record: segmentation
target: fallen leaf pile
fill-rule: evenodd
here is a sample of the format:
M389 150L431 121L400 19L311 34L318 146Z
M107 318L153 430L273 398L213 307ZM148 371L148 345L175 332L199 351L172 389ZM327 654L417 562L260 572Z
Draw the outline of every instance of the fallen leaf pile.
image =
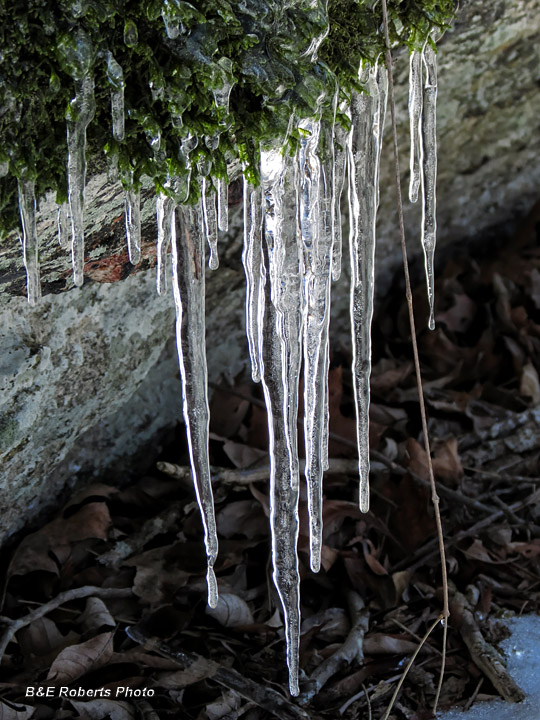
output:
M330 467L325 479L323 560L320 574L311 574L305 489L302 496L299 547L302 584L301 697L288 700L282 617L271 577L266 416L259 387L246 383L214 390L211 449L220 550L216 568L221 596L216 610L206 607L205 559L200 518L187 470L187 450L180 440L165 451L158 469L124 488L95 483L76 493L55 518L14 547L5 578L0 625L4 646L0 680L0 719L168 720L174 718L263 720L271 717L380 718L410 656L441 611L441 569L421 425L404 293L396 289L379 309L375 323L371 418L372 508L365 516L357 508L355 429L350 372L350 348L334 348L330 376ZM535 231L538 212L514 241L484 256L454 255L437 280L436 331L427 331L424 285L420 282L415 296L419 347L433 456L446 544L451 601L446 669L439 706L467 705L500 692L469 642L472 631L494 652L505 631L501 620L508 613L537 612L540 599L540 250ZM439 677L443 629L440 625L423 645L390 716L418 720L430 717ZM238 682L250 682L268 693L266 697L238 689ZM54 689L50 697L29 695L27 688ZM343 653L349 638L356 638L353 653Z

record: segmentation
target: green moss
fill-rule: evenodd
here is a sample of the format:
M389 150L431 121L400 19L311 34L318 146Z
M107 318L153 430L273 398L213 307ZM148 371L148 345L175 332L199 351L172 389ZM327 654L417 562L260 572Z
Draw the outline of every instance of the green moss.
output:
M256 182L260 143L285 136L292 113L302 118L312 114L320 96L326 93L325 113L330 113L331 90L338 81L342 98L358 85L358 66L362 59L373 63L384 49L380 1L370 0L293 0L285 4L282 0L117 0L11 0L0 5L0 162L9 160L9 175L0 179L1 235L18 224L16 197L17 179L24 169L35 177L38 196L54 189L60 201L66 198L66 114L81 77L91 72L95 79L96 114L88 129L87 156L94 162L117 153L124 185L131 176L137 185L143 173L152 177L158 189L163 189L169 175L181 178L180 186L189 187L189 199L194 201L200 189L195 177L202 172L224 177L228 163L237 158L248 164L246 172ZM388 0L392 44L420 48L433 26L444 26L454 14L455 0ZM127 134L121 143L111 138L110 93L119 83L106 69L109 51L124 71ZM228 113L217 107L212 94L226 81L234 83ZM329 21L330 32L320 47L316 63L305 50L323 33ZM200 140L190 155L182 142L190 132ZM204 140L220 136L219 148L210 149ZM150 144L159 132L162 141L158 152ZM292 150L298 137L293 129L289 139Z

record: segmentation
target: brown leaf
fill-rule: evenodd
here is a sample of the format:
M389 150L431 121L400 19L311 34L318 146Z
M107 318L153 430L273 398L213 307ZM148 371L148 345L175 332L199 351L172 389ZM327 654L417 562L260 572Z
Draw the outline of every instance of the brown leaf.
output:
M113 654L112 632L107 632L96 636L80 644L67 647L54 659L46 679L59 684L72 682L90 671L107 664Z
M103 720L104 717L110 720L133 720L137 717L134 710L130 704L103 698L98 698L93 700L84 702L80 701L70 700L71 704L78 713L80 720Z
M6 704L0 700L0 720L28 720L33 717L36 710L36 708L30 706L17 704L13 704L13 706Z
M464 473L462 465L459 457L458 448L458 442L455 437L451 437L435 449L434 456L432 462L435 476L442 479L452 481L456 483L463 477Z
M268 524L261 507L260 503L252 500L242 500L227 503L219 512L216 519L218 531L220 535L226 538L230 538L236 535L242 535L251 539L266 535L268 531Z
M376 633L369 633L364 639L364 650L367 655L372 655L398 654L403 655L413 653L417 647L417 643L399 636Z
M65 645L65 638L59 631L55 623L47 617L43 617L36 620L26 627L21 629L17 634L17 639L23 655L33 654L39 656L45 656L61 647Z
M388 575L387 571L378 560L375 555L376 552L374 546L370 540L366 540L362 543L363 549L364 557L368 565L373 572L379 576L383 576Z
M23 539L14 554L8 570L8 576L21 575L37 570L44 570L58 574L58 566L50 556L51 552L62 562L69 554L71 544L91 538L107 540L108 530L111 524L111 519L107 505L103 502L93 502L81 506L70 518L58 517L36 532Z
M520 394L531 398L533 405L537 406L540 402L540 384L538 374L534 366L529 362L523 366L520 381Z
M116 624L114 619L102 599L95 597L89 597L86 603L85 609L80 620L83 632L95 632L107 628L114 628Z
M267 458L268 452L245 444L229 441L228 441L223 444L223 450L236 468L244 469L252 466L255 462L259 461L263 458Z
M236 627L254 624L254 619L251 610L245 601L237 595L228 593L220 593L217 606L214 608L206 607L206 614L213 618L224 627Z
M382 358L373 368L370 381L371 388L373 393L383 395L389 392L402 383L410 374L413 368L413 364L409 361L401 362L395 359Z
M454 302L453 306L444 312L437 313L436 319L437 323L444 323L448 329L454 332L464 333L468 330L475 317L477 310L476 304L466 294L460 293L456 293L453 297Z

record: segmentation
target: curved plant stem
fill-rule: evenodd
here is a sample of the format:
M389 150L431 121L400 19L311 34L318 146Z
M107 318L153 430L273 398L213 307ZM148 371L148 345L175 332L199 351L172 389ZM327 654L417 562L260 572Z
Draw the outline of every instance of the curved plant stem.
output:
M386 0L382 0L383 21L386 49L386 62L388 74L395 168L400 237L411 336L424 442L428 465L430 487L436 523L441 565L443 596L443 609L440 616L423 639L422 645L440 620L444 621L444 642L441 669L433 711L435 713L439 698L445 669L447 622L449 615L449 597L446 558L439 502L432 464L426 412L423 389L415 327L413 303L407 255L401 188L394 89L392 58L389 39L387 5ZM403 677L400 681L385 717L387 718L394 700L405 676L421 645L420 645L406 669Z

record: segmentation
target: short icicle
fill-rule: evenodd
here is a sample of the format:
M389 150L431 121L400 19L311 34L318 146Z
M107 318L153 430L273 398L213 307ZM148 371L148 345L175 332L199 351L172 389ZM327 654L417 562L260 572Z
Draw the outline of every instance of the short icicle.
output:
M158 295L163 295L167 289L166 272L166 259L171 237L171 226L175 205L173 199L161 192L156 199L156 214L158 235L157 236L157 291Z
M304 430L306 454L305 476L308 488L308 506L310 525L310 558L312 571L318 572L320 568L322 541L322 492L323 472L326 460L324 456L324 436L327 432L325 407L327 394L328 336L332 250L333 242L332 172L333 158L332 127L328 127L319 120L302 120L299 128L302 132L297 159L298 166L297 175L299 203L299 222L302 240L304 272L303 284L304 292L304 327L303 331L304 363Z
M219 229L225 232L228 230L228 179L217 179L217 220Z
M125 223L127 243L130 262L134 265L138 264L141 258L141 229L140 206L140 191L131 186L124 192L125 216Z
M111 105L112 127L113 136L115 140L120 142L124 140L125 134L124 88L124 77L122 68L109 51L107 54L107 74L109 82L111 86Z
M411 202L415 203L418 198L418 194L421 181L421 171L423 154L421 126L423 98L422 79L422 53L417 51L413 51L410 56L409 77L409 100L408 104L410 131L410 171L409 198Z
M207 192L207 179L203 177L201 183L201 193L205 234L208 244L210 252L209 263L209 269L216 270L219 266L218 243L218 233L216 207L216 195L215 191Z
M261 243L262 221L262 202L260 188L254 188L244 176L243 183L244 237L242 260L246 278L246 334L251 362L252 378L254 382L259 382L261 377L259 347L260 324L259 313L259 298L261 279Z
M18 184L18 193L19 207L23 236L22 240L23 256L27 279L27 298L30 306L36 306L41 296L41 292L38 251L38 239L36 225L36 208L35 185L34 181L23 177Z
M213 566L217 558L218 545L209 460L209 418L207 369L205 343L205 288L203 220L200 200L197 205L178 206L171 227L173 289L176 311L176 334L183 395L183 412L187 435L193 481L204 528L208 567L207 571L208 603L211 607L216 607L218 599L218 588Z
M59 244L62 249L68 250L70 246L69 229L69 207L67 203L64 203L57 205L57 235Z
M261 152L261 170L264 229L262 270L265 281L261 295L260 324L261 379L268 413L270 461L270 518L272 538L273 579L283 606L290 691L293 696L299 695L299 648L300 626L299 580L297 549L298 530L299 468L297 441L298 381L301 362L301 330L302 326L301 289L301 253L298 244L296 214L291 196L294 192L294 170L291 158L282 156L280 146Z
M82 286L84 279L84 197L86 178L86 130L95 113L94 81L92 76L88 74L79 81L75 98L71 102L68 112L67 131L68 160L67 164L68 186L68 196L72 234L71 244L72 254L73 276L75 285Z
M421 187L423 204L422 211L422 227L421 234L424 253L429 307L430 311L429 320L429 327L432 331L435 327L434 310L434 258L436 242L436 186L437 164L436 111L437 85L437 74L436 53L429 40L423 52L423 61L425 68L425 82L423 92L422 130L423 150L423 167Z
M378 66L361 70L360 82L367 87L369 93L353 94L351 106L352 132L349 138L349 202L350 206L351 316L353 356L353 384L356 409L360 483L359 504L362 512L369 511L369 420L371 353L371 325L373 313L374 271L377 208L379 196L379 168L387 95L387 77L385 66Z

